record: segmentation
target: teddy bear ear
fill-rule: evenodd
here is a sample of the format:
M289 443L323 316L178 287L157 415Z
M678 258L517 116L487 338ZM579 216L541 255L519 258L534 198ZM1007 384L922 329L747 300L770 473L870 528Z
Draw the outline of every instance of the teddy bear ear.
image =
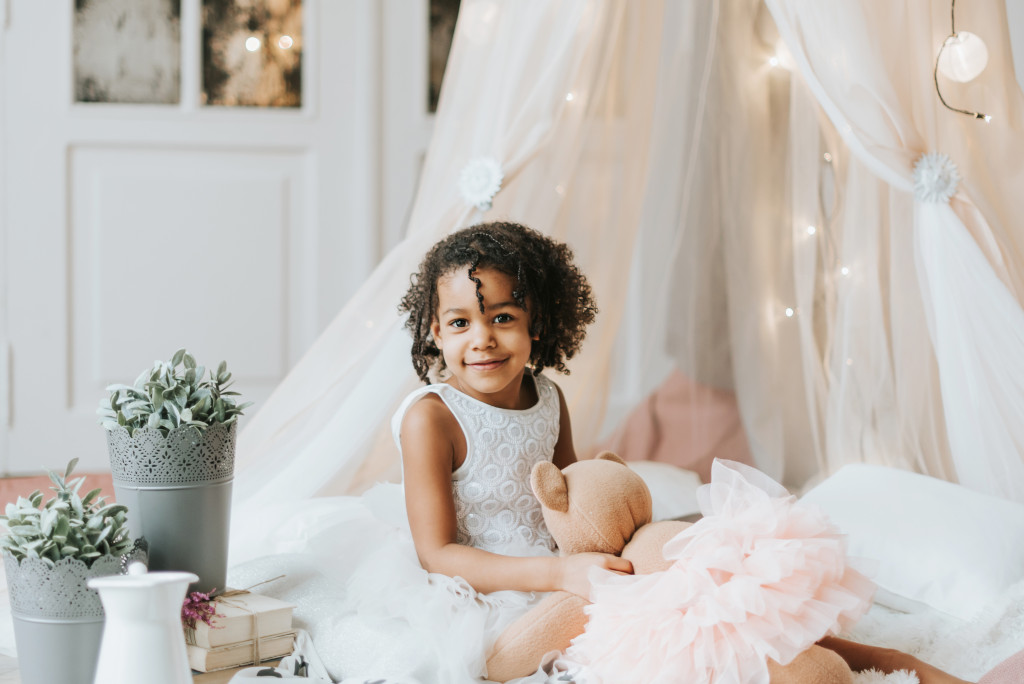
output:
M531 475L531 486L540 503L546 508L563 513L568 511L568 496L565 478L560 469L551 462L541 461L534 465Z
M612 461L624 465L626 465L625 461L615 453L609 451L605 451L598 454L595 458L596 459Z

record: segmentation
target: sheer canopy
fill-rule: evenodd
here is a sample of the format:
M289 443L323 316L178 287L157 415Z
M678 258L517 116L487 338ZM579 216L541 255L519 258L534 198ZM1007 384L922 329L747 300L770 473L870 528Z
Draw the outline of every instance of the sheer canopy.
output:
M977 2L958 11L957 25L984 38L990 55L986 71L967 85L942 80L943 94L992 116L989 123L949 111L937 99L932 71L937 51L949 30L949 9L927 0L814 3L797 0L679 2L611 0L522 1L463 0L429 150L406 237L387 257L240 435L231 561L248 559L274 527L269 503L360 491L376 480L400 478L398 455L386 428L391 412L416 383L397 305L421 256L436 239L459 227L496 218L518 221L570 243L594 288L601 312L568 376L553 377L564 389L580 454L614 441L632 458L656 457L690 465L724 452L741 452L769 475L795 490L849 462L883 463L957 481L977 489L1024 502L1024 314L1022 310L1024 192L1022 95L1014 77L1003 4ZM924 153L948 155L962 179L949 202L915 200L913 167ZM497 159L505 178L486 213L467 203L457 188L461 170L480 157Z

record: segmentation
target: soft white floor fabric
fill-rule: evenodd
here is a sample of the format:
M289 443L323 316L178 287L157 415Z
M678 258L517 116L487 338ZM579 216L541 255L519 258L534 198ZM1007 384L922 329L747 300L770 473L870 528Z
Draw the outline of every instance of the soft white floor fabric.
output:
M847 637L860 642L884 646L911 653L928 663L957 676L975 682L989 670L1024 647L1024 579L1013 586L1005 596L993 602L970 621L963 621L930 609L919 613L909 614L901 613L876 605L856 624ZM857 680L857 684L868 684L872 679ZM885 680L889 684L897 680Z

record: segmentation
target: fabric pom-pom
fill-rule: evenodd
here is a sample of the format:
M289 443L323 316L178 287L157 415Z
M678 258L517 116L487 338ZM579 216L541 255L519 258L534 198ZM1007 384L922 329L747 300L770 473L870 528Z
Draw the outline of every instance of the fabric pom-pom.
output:
M914 179L914 192L918 200L925 202L948 202L955 193L961 179L956 165L946 154L936 152L922 155L915 164L913 175Z
M853 680L853 684L919 684L919 680L915 672L904 670L898 670L889 674L873 669L863 671L854 673Z
M492 206L492 200L501 188L501 184L504 177L499 162L492 157L480 157L470 161L461 171L458 183L459 192L465 201L483 211L489 210Z

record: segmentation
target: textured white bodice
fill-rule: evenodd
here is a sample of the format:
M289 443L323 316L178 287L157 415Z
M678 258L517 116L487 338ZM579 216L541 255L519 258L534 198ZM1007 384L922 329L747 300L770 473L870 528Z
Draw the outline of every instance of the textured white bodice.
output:
M475 399L444 383L434 384L417 389L405 399L392 420L393 436L400 449L399 432L404 414L413 403L428 393L435 393L443 400L459 423L465 435L467 450L465 461L452 475L452 488L457 520L457 542L497 553L525 552L528 547L540 546L554 552L555 546L543 520L541 508L530 487L530 475L535 462L552 460L559 433L560 406L557 388L545 376L535 376L538 402L524 411L498 408Z

